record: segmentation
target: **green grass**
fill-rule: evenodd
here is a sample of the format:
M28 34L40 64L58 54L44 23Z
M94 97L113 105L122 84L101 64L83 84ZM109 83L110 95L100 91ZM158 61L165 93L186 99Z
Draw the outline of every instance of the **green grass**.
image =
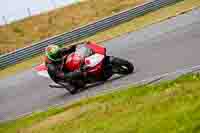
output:
M195 133L200 132L200 82L200 74L189 74L180 77L173 81L165 81L158 84L145 86L131 86L126 89L87 99L63 108L55 109L51 109L50 111L43 113L37 113L18 120L0 124L0 132L5 133L11 133L15 132L24 133L42 133L46 132L51 133L64 133L66 132L73 133L142 133Z
M16 120L8 122L9 124L6 123L0 124L1 125L0 130L1 133L7 132L11 133L16 132L16 131L18 128L19 127L27 127L31 125L35 124L49 117L50 116L58 114L56 113L60 113L65 110L63 109L65 108L56 108L56 110L54 109L50 109L46 112L38 112L38 113L36 112L32 114L29 116L28 116L16 121Z

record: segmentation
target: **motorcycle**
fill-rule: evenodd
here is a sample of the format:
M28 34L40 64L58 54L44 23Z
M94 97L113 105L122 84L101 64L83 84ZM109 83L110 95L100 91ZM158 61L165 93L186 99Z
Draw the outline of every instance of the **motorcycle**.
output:
M78 93L76 92L88 84L90 84L100 82L104 82L111 78L114 74L124 75L128 75L134 71L134 67L132 63L126 60L116 57L112 56L108 56L106 53L106 48L101 45L94 43L87 44L83 43L85 44L78 45L75 52L83 57L84 67L84 71L86 71L88 75L86 79L77 80L73 81L71 80L67 80L68 82L66 83L62 82L56 83L56 85L48 85L51 87L61 88L65 88L67 90L72 94ZM45 77L49 77L46 66L44 64L38 65L40 66L35 67L35 69L39 75ZM67 65L67 61L65 58L63 61L63 72ZM67 57L70 58L70 55ZM58 83L59 86L57 86Z

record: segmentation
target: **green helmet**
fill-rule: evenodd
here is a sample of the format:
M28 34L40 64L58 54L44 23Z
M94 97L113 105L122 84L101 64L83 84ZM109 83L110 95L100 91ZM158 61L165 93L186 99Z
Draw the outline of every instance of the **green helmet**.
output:
M60 58L59 55L60 47L56 45L50 45L46 47L45 52L46 55L50 60L55 61L60 61L61 60L61 56Z

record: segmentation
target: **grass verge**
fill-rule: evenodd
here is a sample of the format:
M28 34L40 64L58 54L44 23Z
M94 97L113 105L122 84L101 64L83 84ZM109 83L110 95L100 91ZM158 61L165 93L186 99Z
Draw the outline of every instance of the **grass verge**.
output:
M200 104L200 73L196 74L188 74L180 77L172 81L165 81L155 85L139 86L130 86L129 88L107 94L87 99L63 108L53 109L49 110L48 112L36 113L21 119L0 124L0 132L5 133L41 133L45 132L52 133L62 133L66 132L75 133L100 133L104 132L115 133L127 133L131 132L140 133L170 133L195 133L200 131L200 110L199 112Z
M198 0L185 0L183 1L178 3L174 5L167 7L161 9L147 14L130 21L117 26L102 32L100 32L95 35L85 39L83 40L91 40L95 41L100 42L111 39L118 36L122 35L122 34L138 30L145 27L146 26L163 21L171 17L176 16L180 14L184 13L191 10L191 9L196 8L200 6L200 1ZM0 78L5 78L3 77L9 76L18 72L21 72L25 70L29 69L33 67L33 65L41 63L41 57L38 56L31 59L15 65L3 70L0 70Z

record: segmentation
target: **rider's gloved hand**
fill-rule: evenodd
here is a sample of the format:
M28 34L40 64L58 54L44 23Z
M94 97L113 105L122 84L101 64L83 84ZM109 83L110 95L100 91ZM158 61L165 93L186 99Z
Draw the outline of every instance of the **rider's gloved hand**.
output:
M80 67L80 71L85 72L89 69L89 67L85 65L83 65Z

